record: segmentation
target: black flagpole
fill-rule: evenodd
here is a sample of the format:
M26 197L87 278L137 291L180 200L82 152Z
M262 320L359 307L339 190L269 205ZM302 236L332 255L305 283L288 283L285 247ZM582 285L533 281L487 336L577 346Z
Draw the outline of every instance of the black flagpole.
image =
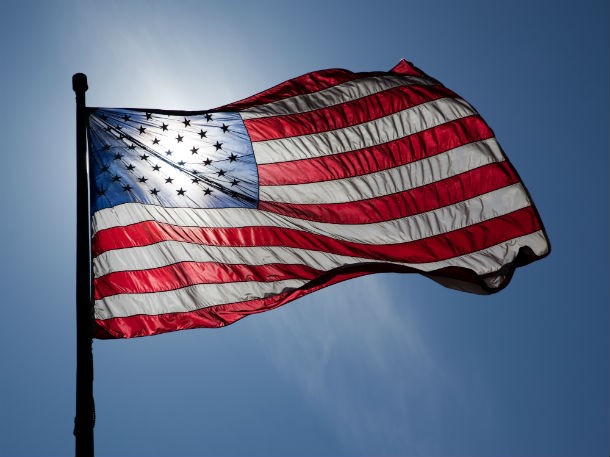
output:
M76 413L74 422L75 452L76 457L94 457L94 436L93 432L95 417L93 395L93 362L92 345L93 323L91 285L90 243L89 226L89 189L87 156L86 152L87 144L87 116L85 100L85 93L88 88L86 74L78 73L73 75L72 81L73 89L76 95L76 150L77 180L76 275L76 345L77 349L76 384Z

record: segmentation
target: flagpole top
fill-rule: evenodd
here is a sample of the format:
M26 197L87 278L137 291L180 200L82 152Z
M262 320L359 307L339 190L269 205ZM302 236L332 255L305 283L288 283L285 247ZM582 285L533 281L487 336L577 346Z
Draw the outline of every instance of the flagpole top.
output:
M83 73L75 73L72 78L72 82L73 90L77 93L83 93L87 91L88 87L87 80L87 76Z

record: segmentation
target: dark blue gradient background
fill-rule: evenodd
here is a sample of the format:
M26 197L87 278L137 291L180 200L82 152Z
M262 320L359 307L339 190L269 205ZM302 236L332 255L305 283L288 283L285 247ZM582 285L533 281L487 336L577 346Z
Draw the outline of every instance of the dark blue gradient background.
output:
M97 456L576 456L608 456L609 423L608 368L609 189L608 185L609 17L607 1L407 1L211 2L80 1L44 2L6 0L0 6L2 168L0 174L0 253L0 456L56 456L73 454L75 355L75 137L73 73L84 72L89 77L88 106L132 106L182 110L202 110L229 103L306 72L335 66L357 71L388 70L405 57L472 103L485 116L534 198L554 247L550 257L519 270L506 290L488 298L451 291L419 276L390 274L349 281L223 329L189 331L132 340L94 342Z

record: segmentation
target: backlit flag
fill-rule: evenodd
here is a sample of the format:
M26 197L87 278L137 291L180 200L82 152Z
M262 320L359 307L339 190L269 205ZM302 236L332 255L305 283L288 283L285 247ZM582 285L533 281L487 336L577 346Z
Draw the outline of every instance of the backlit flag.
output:
M513 167L507 161L492 132L473 107L444 86L403 60L389 72L355 73L340 69L317 71L292 79L244 100L207 111L191 112L153 110L89 108L89 154L91 182L92 248L96 333L97 338L135 337L198 327L221 327L248 315L269 310L333 283L375 272L418 272L452 288L478 293L492 293L506 286L516 268L546 255L550 247L535 207Z

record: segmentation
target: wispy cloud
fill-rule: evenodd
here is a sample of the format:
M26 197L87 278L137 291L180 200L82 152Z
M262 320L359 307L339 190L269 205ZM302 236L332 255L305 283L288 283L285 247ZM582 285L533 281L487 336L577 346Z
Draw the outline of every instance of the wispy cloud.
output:
M374 453L379 455L417 453L418 448L434 449L434 441L423 443L420 436L432 437L442 432L438 417L442 400L437 393L451 389L451 383L437 362L418 326L417 317L409 303L408 289L402 288L401 297L396 296L396 289L390 289L388 276L376 275L337 285L286 306L280 311L273 312L273 318L265 324L267 355L279 373L299 388L344 444L347 452ZM423 427L427 428L425 434L417 433Z

